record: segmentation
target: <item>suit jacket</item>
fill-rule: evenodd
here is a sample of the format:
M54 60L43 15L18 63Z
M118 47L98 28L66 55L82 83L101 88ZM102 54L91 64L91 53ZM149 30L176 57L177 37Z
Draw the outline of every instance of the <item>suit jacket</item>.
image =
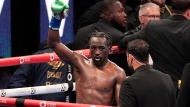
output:
M181 79L181 83L178 97L177 102L177 107L190 107L190 63L189 63L187 64L186 64L183 70L182 76Z
M113 45L118 45L119 42L122 37L125 36L123 32L117 29L116 28L111 22L105 19L101 18L99 21L93 24L91 24L78 30L78 31L75 38L74 45L73 49L77 50L80 49L89 48L87 47L88 43L88 39L92 32L94 32L96 30L102 32L108 32L110 33L113 40L113 44L112 42Z
M184 65L188 63L190 63L190 21L186 18L183 16L179 15L175 15L168 18L155 21L150 21L145 28L132 35L126 36L120 41L119 46L120 48L124 48L125 49L127 43L132 40L135 39L142 39L146 41L149 44L150 48L150 52L153 62L153 66L154 68L159 70L170 75L173 81L176 92L177 90L177 86L178 80L180 80Z
M124 80L121 86L120 93L119 97L120 107L176 107L176 99L175 95L174 88L172 81L169 75L167 74L165 74L157 70L153 69L153 67L149 65L143 65L136 69L134 74Z

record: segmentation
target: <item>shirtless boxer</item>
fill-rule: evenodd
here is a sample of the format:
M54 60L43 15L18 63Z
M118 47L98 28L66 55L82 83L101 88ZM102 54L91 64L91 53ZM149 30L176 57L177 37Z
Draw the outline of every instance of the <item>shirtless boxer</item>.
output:
M89 40L89 45L92 58L89 59L84 56L73 51L69 49L63 44L60 41L59 32L60 31L56 30L49 29L48 39L48 43L49 45L56 53L62 60L67 61L73 64L76 68L74 73L76 84L76 103L93 104L108 105L112 105L113 102L116 98L117 106L119 106L118 101L120 86L122 82L126 77L124 70L122 69L114 63L112 62L107 58L109 53L111 50L112 43L111 39L109 35L103 32L93 32Z
M59 18L56 19L56 17L52 17L52 19L50 23L50 28L48 34L48 43L49 45L55 52L60 58L62 60L67 61L74 65L75 68L74 73L76 84L76 102L79 103L87 104L108 105L108 106L112 105L112 104L115 99L118 107L119 107L119 100L118 102L120 86L123 81L126 77L124 70L108 59L109 52L111 52L112 44L112 39L109 33L99 32L96 31L91 34L89 40L89 47L91 54L92 58L89 59L82 55L71 50L61 43L60 39L59 30L59 26L61 22ZM66 7L68 6L63 6Z

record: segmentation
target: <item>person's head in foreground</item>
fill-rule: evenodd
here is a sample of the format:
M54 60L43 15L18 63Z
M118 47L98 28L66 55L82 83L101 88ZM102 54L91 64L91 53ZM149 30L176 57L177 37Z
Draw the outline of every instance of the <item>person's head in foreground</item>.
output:
M135 70L140 66L148 64L149 52L149 47L148 43L140 39L135 39L137 40L130 41L127 45L126 53L128 65L132 73L133 71L134 73L134 69Z

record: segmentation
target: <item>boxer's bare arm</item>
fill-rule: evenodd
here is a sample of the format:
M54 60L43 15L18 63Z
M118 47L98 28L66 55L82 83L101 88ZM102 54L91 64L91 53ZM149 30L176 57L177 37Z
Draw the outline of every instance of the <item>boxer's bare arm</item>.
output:
M119 71L117 73L117 78L115 88L115 93L116 99L117 107L120 107L119 102L119 93L121 85L122 82L126 79L126 75L124 70L123 69L119 69Z

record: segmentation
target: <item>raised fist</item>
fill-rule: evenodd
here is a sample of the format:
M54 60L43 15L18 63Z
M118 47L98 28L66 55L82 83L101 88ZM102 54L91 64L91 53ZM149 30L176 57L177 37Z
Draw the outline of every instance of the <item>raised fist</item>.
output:
M60 0L54 0L56 1L51 4L51 9L53 14L53 18L54 17L57 19L62 19L68 16L68 12L69 6L67 4Z
M51 6L52 14L52 18L49 25L49 28L53 30L59 30L62 19L66 18L68 16L68 12L69 6L62 1L60 0L54 0L56 1L52 3Z

